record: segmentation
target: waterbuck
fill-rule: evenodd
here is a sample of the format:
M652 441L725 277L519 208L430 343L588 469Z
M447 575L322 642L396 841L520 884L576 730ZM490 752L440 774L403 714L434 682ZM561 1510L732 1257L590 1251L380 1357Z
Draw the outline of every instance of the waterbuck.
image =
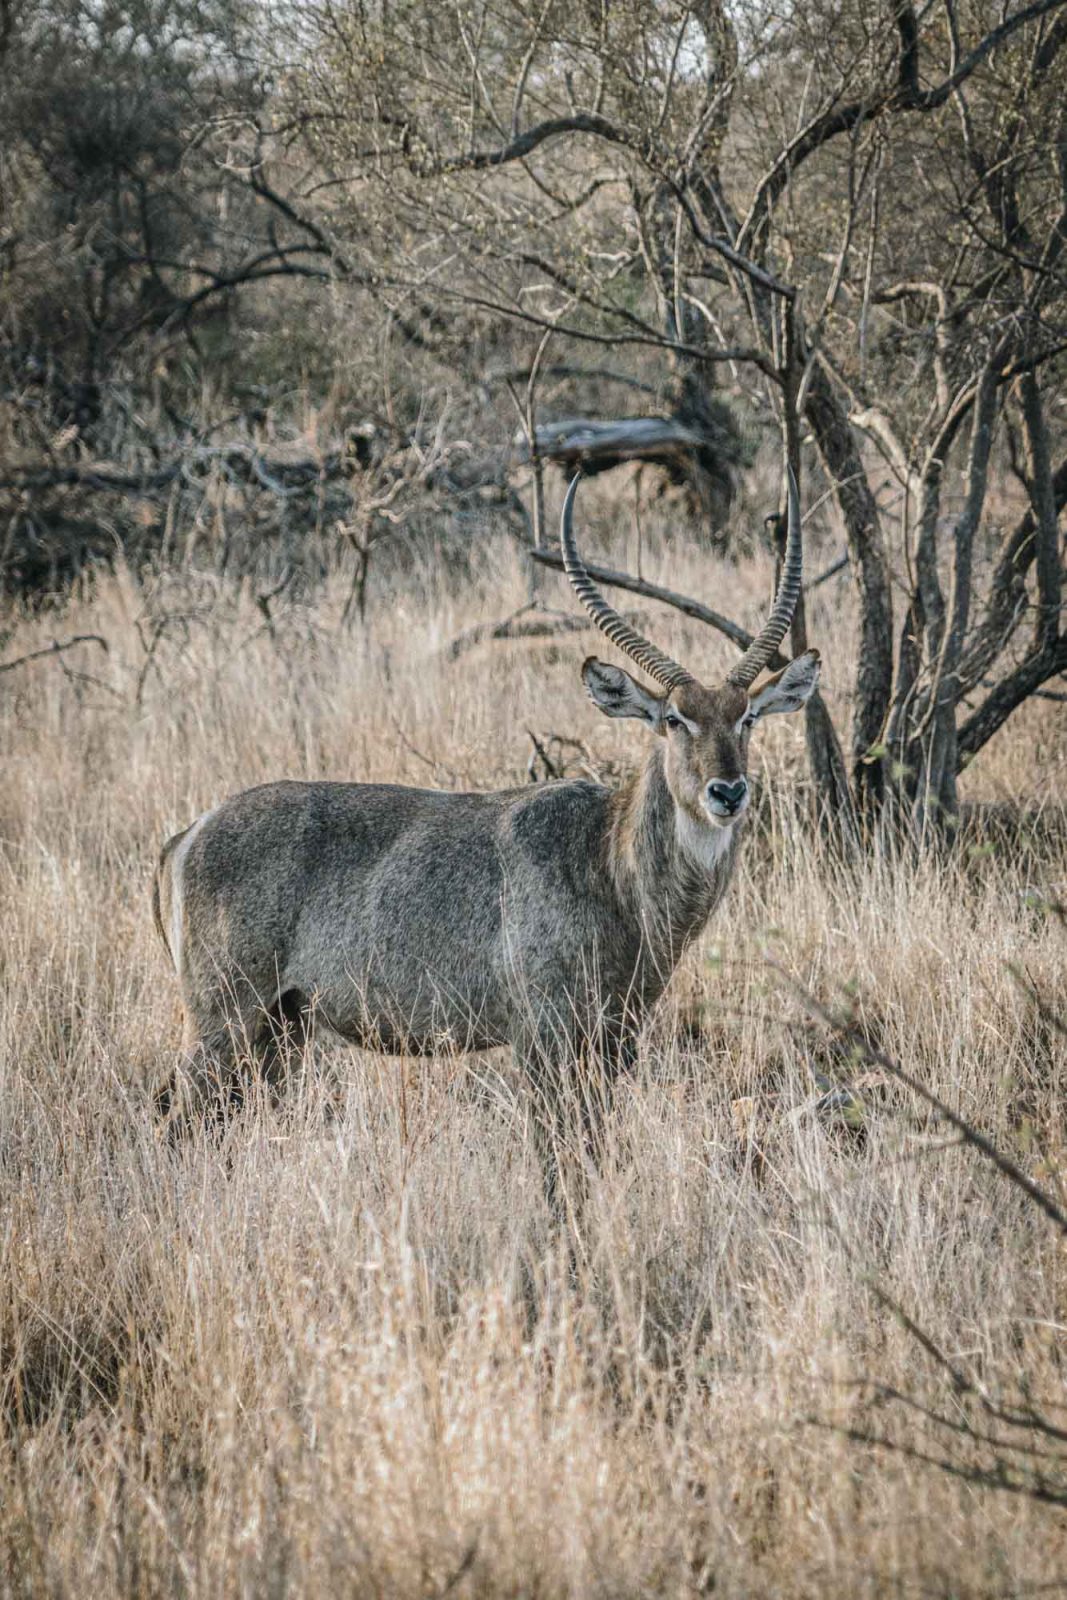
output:
M750 730L762 715L799 710L817 686L818 654L808 650L751 693L751 685L784 638L801 588L801 531L798 493L790 475L787 545L778 592L768 622L720 686L708 688L630 627L597 591L578 553L572 526L577 476L566 493L560 537L572 589L603 633L660 687L654 691L617 665L589 657L580 669L587 693L603 714L643 721L656 736L638 774L617 790L579 779L491 793L461 794L379 784L281 781L235 794L166 843L154 883L154 916L179 978L185 1018L185 1058L160 1100L160 1110L179 1126L193 1109L239 1096L249 1067L273 1083L283 1071L288 1043L305 1041L313 1019L348 1040L393 1054L510 1047L538 1091L542 1143L567 1085L589 1106L586 1081L605 1085L629 1054L642 1016L663 991L681 955L723 897L735 864L750 793L745 774Z

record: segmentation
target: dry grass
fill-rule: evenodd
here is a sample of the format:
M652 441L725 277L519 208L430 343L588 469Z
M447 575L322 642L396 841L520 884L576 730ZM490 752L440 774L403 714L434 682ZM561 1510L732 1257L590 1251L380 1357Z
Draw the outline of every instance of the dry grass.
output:
M62 629L105 634L112 651L47 661L0 679L0 1355L0 1587L12 1594L360 1595L1017 1594L1061 1580L1067 1561L1063 1512L973 1487L814 1423L869 1427L920 1450L934 1443L922 1417L876 1413L858 1378L936 1384L915 1343L870 1293L878 1282L996 1393L1021 1379L1058 1398L1067 1307L1063 1249L1031 1208L968 1153L952 1148L896 1093L871 1090L863 1139L815 1115L815 1072L838 1071L832 1053L767 967L765 953L835 1004L845 983L869 1035L1055 1185L1063 1158L1064 1047L1006 963L1050 997L1063 988L1064 937L1026 898L1067 879L1055 826L1067 754L1062 708L1037 703L1006 730L968 778L971 796L1038 808L1030 841L996 842L947 866L872 864L847 877L824 860L791 801L804 762L796 721L777 718L760 743L768 820L706 941L687 959L612 1120L612 1153L577 1241L552 1229L505 1060L405 1064L327 1048L282 1113L253 1107L218 1147L196 1142L179 1157L156 1146L146 1103L176 1044L176 992L151 928L146 885L159 840L222 794L268 777L324 775L478 787L524 781L530 729L579 737L602 771L637 758L641 731L595 719L576 678L586 641L487 646L450 665L440 650L465 625L519 603L520 580L502 552L480 595L378 601L367 645L335 632L340 596L282 614L272 638L251 598L205 580L169 579L149 597L119 578L73 609ZM831 699L852 642L827 585L811 625L828 658ZM720 646L664 618L665 645L725 663ZM23 625L7 653L48 641L55 621ZM672 570L677 585L710 590L696 558ZM768 574L761 570L737 611L755 616ZM149 617L170 617L154 646Z

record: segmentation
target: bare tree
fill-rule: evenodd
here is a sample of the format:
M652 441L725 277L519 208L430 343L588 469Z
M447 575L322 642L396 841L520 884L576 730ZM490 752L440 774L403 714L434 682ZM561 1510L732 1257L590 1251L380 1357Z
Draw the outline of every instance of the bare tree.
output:
M1063 154L1067 21L1062 0L1005 8L946 0L920 13L909 3L802 7L786 20L755 5L726 8L720 0L530 7L499 0L426 9L414 1L378 10L333 3L304 15L302 36L284 39L291 111L282 125L260 129L260 189L278 195L271 173L297 138L314 155L315 179L284 200L290 216L328 251L337 271L364 279L423 344L446 359L458 338L485 368L516 326L552 334L561 365L594 347L702 405L724 378L753 417L776 418L796 470L809 438L844 525L861 629L846 760L821 700L809 706L809 748L820 789L832 814L867 825L894 809L926 829L956 814L958 772L1035 688L1067 666L1058 521L1067 486L1048 403L1067 345L1062 252L1067 226L1067 165ZM1029 505L989 560L992 482L1013 462ZM803 613L794 620L792 649L806 647ZM879 495L888 472L896 504Z

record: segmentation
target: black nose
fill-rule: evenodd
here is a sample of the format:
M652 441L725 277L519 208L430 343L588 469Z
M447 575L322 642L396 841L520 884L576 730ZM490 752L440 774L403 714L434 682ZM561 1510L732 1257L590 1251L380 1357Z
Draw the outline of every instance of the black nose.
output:
M708 783L707 788L708 799L712 809L719 814L731 815L737 812L747 796L747 781L743 777L734 781L714 780Z

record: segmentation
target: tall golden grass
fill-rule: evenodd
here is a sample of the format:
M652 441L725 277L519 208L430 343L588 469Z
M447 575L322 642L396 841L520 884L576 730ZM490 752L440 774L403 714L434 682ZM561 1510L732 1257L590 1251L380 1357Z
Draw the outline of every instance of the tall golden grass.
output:
M525 579L510 554L496 552L475 589L427 597L427 576L373 596L366 632L342 633L337 585L309 605L278 601L270 628L250 591L187 571L142 587L119 574L56 618L20 619L6 656L79 632L107 638L0 678L0 1587L18 1595L364 1596L1007 1595L1062 1581L1067 1559L1063 1511L953 1478L906 1453L939 1453L929 1418L873 1400L869 1379L911 1391L939 1374L875 1291L890 1294L994 1395L1019 1387L1061 1398L1067 1291L1062 1243L1018 1193L901 1095L834 1051L776 968L832 1006L849 1006L866 1035L1054 1187L1063 1179L1065 1041L1042 1019L1034 995L1062 996L1066 936L1035 902L1065 892L1062 802L1067 745L1062 706L1035 701L1006 728L966 778L970 800L1001 803L1015 822L949 859L834 865L795 800L805 778L800 719L773 719L755 757L764 813L721 913L678 973L612 1115L609 1156L583 1216L560 1230L547 1212L516 1086L503 1056L407 1064L322 1044L283 1107L247 1107L217 1143L197 1137L176 1153L156 1142L149 1099L178 1046L177 990L151 926L147 887L160 840L226 793L271 777L330 777L478 788L524 783L533 733L581 740L570 760L609 775L640 758L642 731L596 718L576 674L593 638L487 644L451 661L446 645L468 625L522 603ZM755 619L770 581L765 562L739 574L675 551L669 580ZM842 710L854 650L849 610L836 582L813 598L810 632L824 650L830 703ZM655 616L656 638L709 676L729 659L727 647L668 613ZM862 1127L819 1111L820 1084L843 1076L863 1095ZM897 1451L850 1441L873 1420ZM962 1437L961 1462L983 1447Z

